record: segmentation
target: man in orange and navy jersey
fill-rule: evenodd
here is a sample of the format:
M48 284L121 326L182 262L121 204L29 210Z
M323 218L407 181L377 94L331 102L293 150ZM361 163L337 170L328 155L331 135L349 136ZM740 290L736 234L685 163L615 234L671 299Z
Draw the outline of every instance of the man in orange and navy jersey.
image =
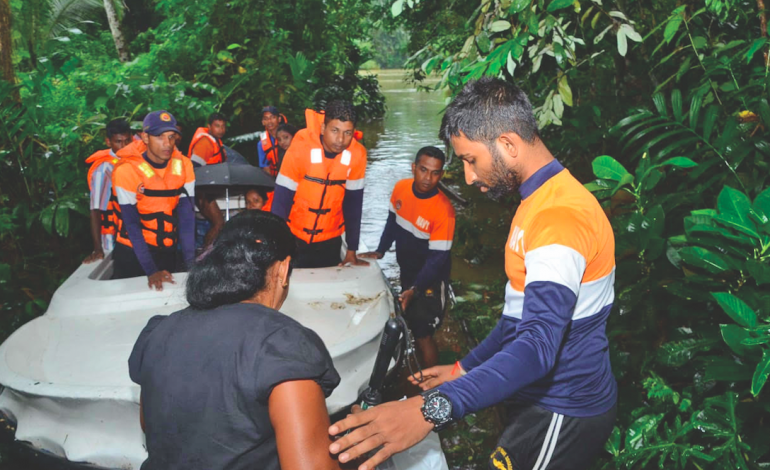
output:
M306 110L307 128L298 131L285 155L276 182L271 212L286 219L292 232L298 239L298 250L295 265L301 268L316 268L340 265L369 265L366 261L358 259L356 255L359 244L367 150L354 137L356 116L352 104L340 101L331 101L322 113ZM340 264L343 231L346 236L347 250L344 258Z
M397 259L400 269L402 292L400 300L406 321L415 338L423 367L430 367L438 364L438 350L433 335L443 319L446 305L451 264L450 250L452 245L455 225L455 213L450 201L437 187L444 172L445 155L440 149L430 146L419 149L412 167L413 177L397 182L391 196L389 215L377 250L359 256L381 259L395 241Z
M91 230L93 245L93 251L83 262L87 264L104 258L105 252L113 250L116 228L116 210L117 203L112 190L112 173L114 166L119 160L117 153L131 142L132 135L129 123L124 119L116 119L109 122L106 127L106 137L105 142L109 148L97 152L90 156L86 161L90 166L87 177L90 192L91 224Z
M466 182L497 198L518 191L522 200L513 219L505 246L506 296L501 319L486 339L454 366L438 366L424 370L423 396L377 406L353 415L330 427L330 433L337 434L351 428L359 428L329 446L343 463L371 450L381 449L361 466L372 469L386 458L419 442L425 435L482 408L505 402L509 407L508 422L489 461L489 468L549 470L588 469L599 454L613 429L616 412L617 386L611 370L606 325L614 300L614 236L609 221L597 200L556 160L540 138L530 102L517 86L499 79L485 78L467 84L447 109L439 133L463 162Z
M116 246L113 253L114 265L114 280L147 275L149 287L161 291L163 282L174 282L172 274L182 267L177 264L177 243L180 247L185 262L188 266L194 259L194 219L193 204L195 180L192 162L176 150L177 132L176 119L167 111L156 111L147 115L143 122L142 146L135 145L124 148L120 153L121 160L113 172L113 186L119 205L119 213Z

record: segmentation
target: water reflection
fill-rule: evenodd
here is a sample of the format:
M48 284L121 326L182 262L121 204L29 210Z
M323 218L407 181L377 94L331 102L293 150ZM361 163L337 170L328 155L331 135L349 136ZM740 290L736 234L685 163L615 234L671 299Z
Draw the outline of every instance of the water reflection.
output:
M362 239L370 250L376 249L388 215L390 194L396 182L401 179L411 177L411 164L418 149L427 145L434 145L444 150L444 145L438 138L438 133L444 101L439 93L418 92L403 80L405 71L397 70L377 72L382 91L386 98L387 112L383 120L363 125L364 142L368 150L368 160L361 232ZM396 280L399 273L393 248L379 262L389 278Z

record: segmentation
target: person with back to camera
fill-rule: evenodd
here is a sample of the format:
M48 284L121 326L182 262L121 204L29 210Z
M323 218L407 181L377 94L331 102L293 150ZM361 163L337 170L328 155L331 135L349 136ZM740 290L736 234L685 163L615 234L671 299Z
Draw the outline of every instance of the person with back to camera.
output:
M284 220L267 212L253 210L242 212L225 224L211 252L191 269L187 279L186 294L190 307L167 316L152 317L138 338L128 361L131 380L141 386L140 416L149 455L141 470L204 469L208 470L299 469L324 470L341 468L327 451L331 441L327 433L329 421L325 400L341 381L328 351L317 334L278 311L287 296L296 242Z

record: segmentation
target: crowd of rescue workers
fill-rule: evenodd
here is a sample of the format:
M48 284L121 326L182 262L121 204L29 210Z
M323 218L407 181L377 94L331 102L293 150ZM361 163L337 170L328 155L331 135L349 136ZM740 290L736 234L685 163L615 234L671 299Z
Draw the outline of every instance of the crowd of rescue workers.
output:
M446 161L444 151L432 145L415 150L413 177L398 181L392 191L386 224L376 251L358 254L367 156L352 103L332 100L321 110L305 110L305 126L292 126L275 105L262 108L262 134L256 145L261 178L227 192L227 198L241 200L232 218L223 216L221 188L196 182L196 173L225 168L233 175L255 169L238 153L224 144L228 118L215 112L195 131L186 154L180 152L181 126L167 109L148 113L135 133L127 119L116 119L105 125L107 148L87 158L93 249L84 264L111 258L112 280L146 277L150 289L161 291L180 272L187 272L185 294L190 307L170 315L153 317L138 337L128 362L131 379L141 386L140 414L149 454L142 469L354 468L369 470L467 414L503 402L510 410L507 426L489 460L490 468L575 469L589 466L608 437L615 418L617 389L612 376L604 327L614 298L614 240L608 220L593 196L551 155L539 136L529 100L517 86L494 78L469 83L445 111L439 135L462 160L467 181L494 198L518 192L522 199L505 246L506 302L500 322L485 341L454 365L440 365L434 336L447 310L455 213L449 198L439 188ZM341 381L327 349L317 334L278 311L287 297L293 268L363 269L390 250L394 243L402 287L398 301L415 340L424 377L408 379L423 391L412 398L360 410L331 425L324 401Z

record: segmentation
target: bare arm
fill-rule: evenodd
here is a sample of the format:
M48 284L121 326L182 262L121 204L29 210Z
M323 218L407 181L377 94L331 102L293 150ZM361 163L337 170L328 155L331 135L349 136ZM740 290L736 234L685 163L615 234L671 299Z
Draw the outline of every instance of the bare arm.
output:
M276 436L280 465L283 470L340 470L339 464L328 451L332 441L328 434L329 418L323 393L320 386L312 380L296 380L282 383L275 387L269 397L269 414Z
M90 228L93 244L93 251L83 262L87 264L104 258L101 236L101 212L97 209L92 209L90 212Z

